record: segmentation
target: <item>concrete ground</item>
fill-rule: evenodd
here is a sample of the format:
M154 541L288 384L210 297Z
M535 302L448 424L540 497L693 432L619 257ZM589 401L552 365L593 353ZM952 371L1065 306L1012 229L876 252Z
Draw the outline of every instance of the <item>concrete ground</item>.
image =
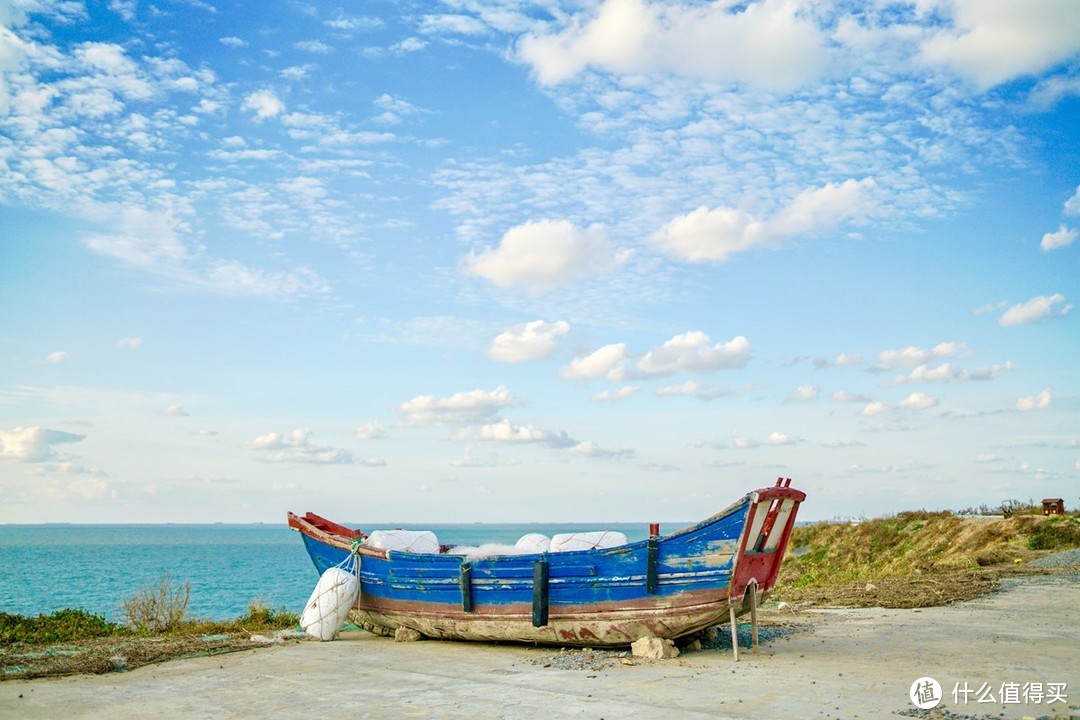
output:
M302 642L218 656L168 662L123 673L0 683L0 718L488 718L538 719L571 718L895 718L897 712L920 716L908 694L913 681L926 675L939 681L950 717L1080 718L1080 573L1008 580L1000 593L952 606L919 610L860 609L804 611L786 618L807 627L763 647L757 655L743 649L736 664L727 650L687 652L672 660L613 662L601 669L562 669L550 660L558 649L428 641L402 643L353 631L330 643ZM1049 702L1055 688L1066 700Z

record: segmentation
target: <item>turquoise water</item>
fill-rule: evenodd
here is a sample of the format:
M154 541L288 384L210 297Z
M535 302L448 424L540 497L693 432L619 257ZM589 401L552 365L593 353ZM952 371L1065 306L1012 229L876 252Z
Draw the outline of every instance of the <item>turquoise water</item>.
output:
M35 615L66 608L81 608L121 622L121 601L142 588L157 587L164 573L175 583L191 582L188 617L225 620L245 615L250 601L258 599L267 607L300 613L319 577L303 546L300 535L283 524L231 525L0 525L0 612ZM366 530L391 528L433 530L442 544L478 545L487 542L511 544L528 532L549 534L598 530L622 531L631 542L648 537L648 524L479 524L461 525L355 524ZM672 525L661 528L666 533L684 526Z

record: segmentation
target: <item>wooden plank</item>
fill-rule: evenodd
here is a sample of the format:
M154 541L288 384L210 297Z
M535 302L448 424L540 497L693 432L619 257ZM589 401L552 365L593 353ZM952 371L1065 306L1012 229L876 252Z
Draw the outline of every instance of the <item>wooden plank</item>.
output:
M646 585L646 592L651 595L657 594L658 590L658 574L659 542L657 537L651 537L648 539L647 552Z
M462 600L462 607L465 612L469 613L473 612L472 584L471 579L471 567L469 563L463 562L460 567L459 582Z
M532 611L532 626L541 627L548 625L549 598L548 587L548 564L545 559L534 562L533 598Z

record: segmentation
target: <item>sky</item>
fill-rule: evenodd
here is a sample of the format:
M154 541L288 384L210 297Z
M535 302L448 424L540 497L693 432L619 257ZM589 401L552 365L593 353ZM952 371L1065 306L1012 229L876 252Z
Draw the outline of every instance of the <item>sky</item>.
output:
M632 0L376 0L332 3L189 0L0 0L0 522L283 522L286 511L310 511L346 522L667 522L699 520L783 476L808 494L801 519L866 518L912 509L959 509L1053 496L1080 501L1080 92L1080 5L1073 0L776 0L708 2Z

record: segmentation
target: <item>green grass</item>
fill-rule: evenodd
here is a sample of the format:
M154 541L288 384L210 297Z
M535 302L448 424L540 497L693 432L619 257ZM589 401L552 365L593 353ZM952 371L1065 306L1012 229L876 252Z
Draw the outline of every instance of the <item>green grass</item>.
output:
M108 621L103 617L81 609L63 609L50 614L31 617L14 614L0 613L0 644L7 644L19 642L38 644L75 641L99 637L126 634L131 634L127 628Z
M0 613L0 646L17 643L40 644L83 641L101 637L165 637L262 633L295 628L299 625L299 616L285 610L272 610L256 599L250 603L246 614L229 621L201 620L197 619L181 620L164 629L152 630L145 627L138 629L108 621L103 617L81 609L63 609L50 614L33 617L14 614Z

